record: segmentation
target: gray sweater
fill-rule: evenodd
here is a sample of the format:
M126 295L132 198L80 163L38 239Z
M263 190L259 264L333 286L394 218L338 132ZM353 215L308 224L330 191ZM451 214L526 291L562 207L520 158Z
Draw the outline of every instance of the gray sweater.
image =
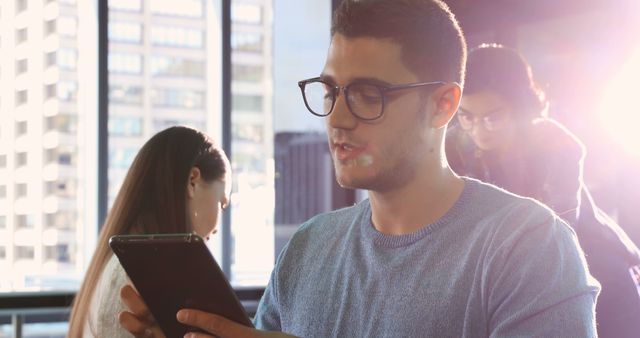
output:
M497 188L471 179L465 179L465 188L460 198L444 217L412 234L391 236L380 233L372 226L370 203L366 200L352 207L316 216L303 224L280 254L255 318L257 328L281 331L303 337L595 337L594 306L600 285L589 274L573 230L546 208L533 200L515 196Z

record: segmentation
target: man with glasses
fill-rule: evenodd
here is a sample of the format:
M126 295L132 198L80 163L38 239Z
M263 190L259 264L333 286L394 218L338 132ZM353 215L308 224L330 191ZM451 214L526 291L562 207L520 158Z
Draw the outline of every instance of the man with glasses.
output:
M325 120L336 177L341 186L368 190L369 198L351 207L313 217L301 226L279 256L254 321L258 330L244 328L214 315L192 310L180 310L178 320L221 337L262 337L289 334L301 337L494 337L528 336L545 337L589 337L594 335L593 310L599 286L588 273L572 230L549 210L532 200L521 198L475 180L457 176L449 169L444 153L444 133L459 104L464 77L466 46L459 26L445 4L436 0L344 0L335 13L331 34L332 38L325 66L319 77L298 82L308 111ZM127 312L122 323L142 333L144 326ZM144 309L137 297L124 297L131 309Z

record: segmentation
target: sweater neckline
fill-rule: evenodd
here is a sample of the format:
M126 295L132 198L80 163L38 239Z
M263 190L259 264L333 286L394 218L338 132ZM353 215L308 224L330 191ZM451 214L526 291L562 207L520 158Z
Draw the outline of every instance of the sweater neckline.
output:
M367 199L365 214L365 218L361 223L366 241L371 241L377 246L387 248L396 248L408 246L419 241L428 235L446 225L452 223L461 216L463 215L463 211L468 202L477 188L478 182L472 179L463 177L465 184L462 192L459 198L453 205L442 217L431 223L424 226L412 233L400 235L390 235L384 234L375 229L371 220L372 213L370 204Z

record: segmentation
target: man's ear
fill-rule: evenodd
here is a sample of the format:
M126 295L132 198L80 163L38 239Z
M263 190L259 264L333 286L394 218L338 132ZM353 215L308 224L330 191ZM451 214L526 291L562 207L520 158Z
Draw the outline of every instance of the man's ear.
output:
M459 84L455 83L450 83L443 86L434 94L435 104L435 110L431 122L433 128L438 129L442 128L450 122L458 108L462 94L462 90Z
M196 167L192 167L190 171L188 180L187 189L187 197L190 198L194 198L195 196L196 184L202 179L200 170Z

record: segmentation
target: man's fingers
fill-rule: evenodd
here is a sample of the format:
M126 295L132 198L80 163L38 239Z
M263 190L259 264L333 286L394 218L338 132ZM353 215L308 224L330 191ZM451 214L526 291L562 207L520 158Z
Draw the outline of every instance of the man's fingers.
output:
M148 308L140 296L131 285L128 284L121 288L120 293L120 298L123 303L129 310L133 314L142 320L146 320L151 321L152 316L151 315Z
M202 329L221 338L232 337L247 337L252 336L252 329L217 315L212 314L197 310L184 309L177 312L177 317L178 321L184 324ZM198 335L188 336L189 337L199 337Z
M149 327L147 323L140 321L134 314L124 311L119 314L119 322L122 327L136 337L141 338L145 338L160 337L154 335L152 330Z

